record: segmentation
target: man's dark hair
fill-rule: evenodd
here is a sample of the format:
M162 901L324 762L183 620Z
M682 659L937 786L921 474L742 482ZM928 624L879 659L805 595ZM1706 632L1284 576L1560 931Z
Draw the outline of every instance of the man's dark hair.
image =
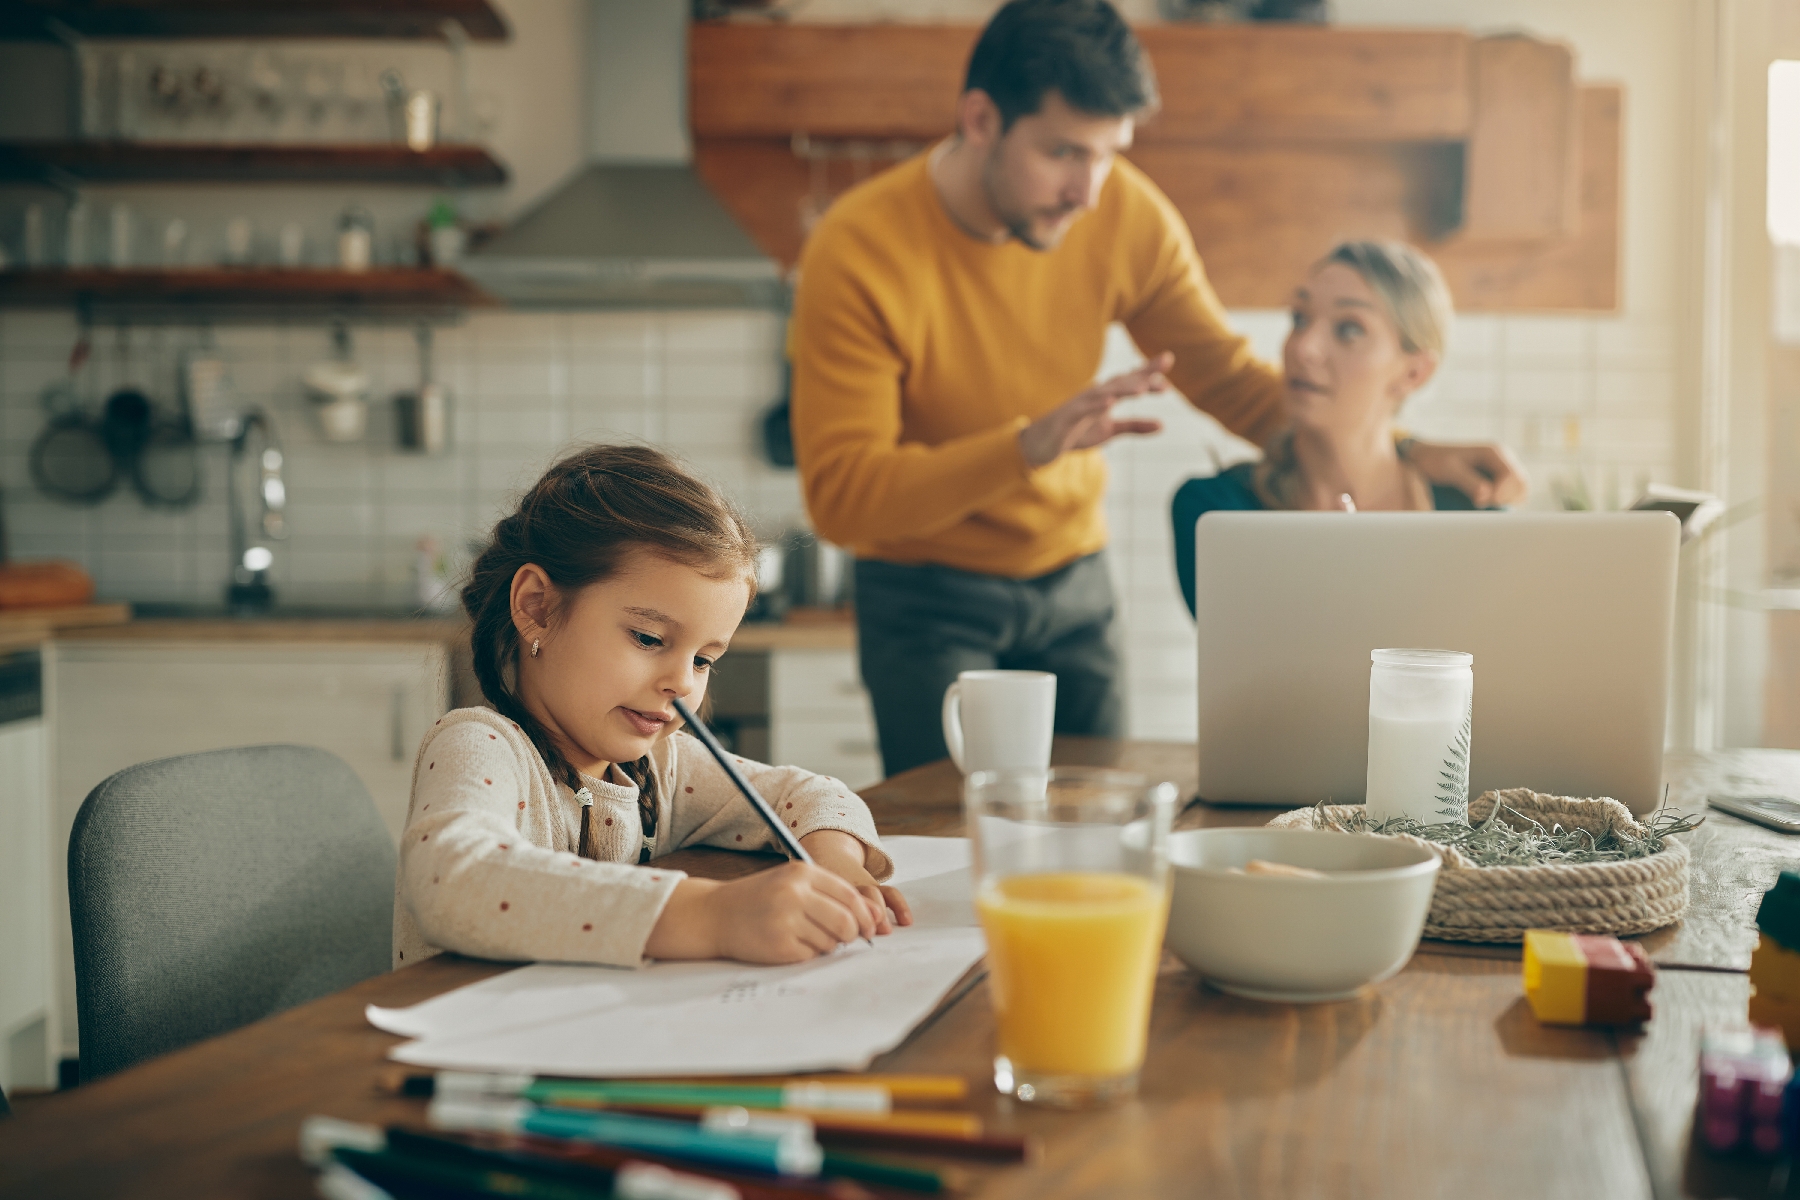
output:
M979 37L968 66L964 89L980 89L993 99L1002 117L1003 132L1019 118L1039 112L1045 93L1054 89L1072 108L1088 115L1122 117L1153 109L1157 103L1156 81L1142 47L1122 17L1106 0L1011 0L997 12Z

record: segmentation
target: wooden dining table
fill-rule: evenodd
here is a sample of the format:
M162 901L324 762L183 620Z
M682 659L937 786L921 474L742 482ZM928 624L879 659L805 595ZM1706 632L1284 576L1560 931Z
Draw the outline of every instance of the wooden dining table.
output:
M1713 811L1687 839L1693 851L1692 906L1684 922L1641 940L1659 966L1654 1019L1638 1031L1539 1026L1522 997L1518 947L1425 942L1401 973L1345 1002L1305 1005L1254 1002L1214 992L1171 956L1159 970L1145 1065L1137 1098L1092 1112L1030 1107L994 1092L988 1081L994 1030L984 971L975 967L912 1035L871 1069L964 1075L991 1130L1031 1134L1040 1150L1025 1165L963 1164L968 1193L985 1198L1165 1197L1570 1198L1758 1197L1800 1193L1782 1167L1708 1154L1692 1137L1701 1027L1745 1019L1756 904L1781 869L1800 866L1800 840ZM385 1094L376 1086L395 1038L367 1024L365 1005L410 1005L510 968L444 954L40 1101L0 1123L0 1197L13 1198L310 1197L314 1180L295 1152L299 1125L309 1113L384 1124L421 1124L424 1102ZM1670 803L1699 812L1707 794L1777 791L1800 796L1800 752L1749 750L1669 757ZM945 762L910 770L863 792L883 834L960 834L960 776ZM1125 767L1192 790L1196 775L1193 745L1058 738L1055 762ZM689 849L660 861L715 878L744 874L776 859ZM1263 824L1275 810L1189 806L1177 827Z

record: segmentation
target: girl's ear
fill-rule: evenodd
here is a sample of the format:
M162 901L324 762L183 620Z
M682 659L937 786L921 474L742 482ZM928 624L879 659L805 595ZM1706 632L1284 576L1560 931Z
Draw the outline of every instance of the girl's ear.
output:
M556 587L544 570L536 564L527 563L517 570L511 583L510 600L512 620L522 640L527 641L548 631L548 621L555 610L558 597Z

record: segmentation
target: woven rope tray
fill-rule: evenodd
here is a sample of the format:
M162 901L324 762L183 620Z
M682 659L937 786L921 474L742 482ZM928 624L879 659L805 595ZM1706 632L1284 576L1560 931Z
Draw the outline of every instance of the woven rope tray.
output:
M1442 863L1423 937L1472 942L1519 942L1530 928L1622 936L1646 933L1680 921L1689 903L1689 850L1678 838L1666 838L1662 851L1644 858L1591 864L1478 867L1458 850L1404 834L1392 835L1432 850ZM1613 831L1639 838L1646 832L1624 805L1610 798L1582 799L1545 795L1521 788L1485 793L1469 803L1470 823L1485 821L1498 801L1547 827L1583 828L1597 838ZM1288 812L1269 821L1271 828L1344 828L1343 822L1361 810L1360 806L1327 806ZM1515 826L1522 824L1503 812L1501 819Z

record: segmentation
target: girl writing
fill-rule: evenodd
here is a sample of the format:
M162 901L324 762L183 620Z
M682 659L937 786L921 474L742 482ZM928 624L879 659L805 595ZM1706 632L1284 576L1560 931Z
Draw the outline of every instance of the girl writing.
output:
M677 730L672 697L698 707L710 675L751 601L756 543L743 520L718 494L654 448L598 445L557 462L496 528L461 597L471 619L475 674L491 708L460 708L440 719L421 744L399 860L395 913L396 966L448 949L485 958L635 965L645 958L732 958L773 964L801 960L911 921L904 898L878 882L892 872L865 804L836 779L739 760L745 774L800 838L818 866L794 862L729 882L696 879L654 864L657 856L691 844L750 850L772 849L772 835L702 746Z

